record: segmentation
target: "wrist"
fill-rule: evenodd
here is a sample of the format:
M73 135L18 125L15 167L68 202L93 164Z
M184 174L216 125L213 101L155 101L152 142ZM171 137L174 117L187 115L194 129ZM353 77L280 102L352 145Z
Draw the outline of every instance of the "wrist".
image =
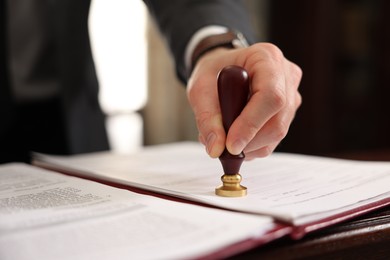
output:
M189 71L189 75L190 75L195 66L201 57L203 57L206 53L213 52L218 49L224 48L228 49L232 49L245 47L249 46L246 40L241 33L233 31L227 31L227 32L206 37L199 42L194 49L191 58L191 65Z

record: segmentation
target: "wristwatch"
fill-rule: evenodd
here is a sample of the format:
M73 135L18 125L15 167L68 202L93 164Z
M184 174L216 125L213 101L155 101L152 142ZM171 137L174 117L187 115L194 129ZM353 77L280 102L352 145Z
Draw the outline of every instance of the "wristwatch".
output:
M249 45L242 33L235 31L229 31L222 34L213 35L206 37L199 42L195 48L192 55L191 62L191 71L192 71L196 63L202 55L209 51L219 47L232 48L232 49L237 48L248 47Z

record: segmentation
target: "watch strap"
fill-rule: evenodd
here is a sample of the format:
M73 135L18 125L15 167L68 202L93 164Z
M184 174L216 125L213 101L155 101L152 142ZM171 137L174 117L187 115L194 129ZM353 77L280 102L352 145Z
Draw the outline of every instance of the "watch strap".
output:
M199 42L195 48L192 55L191 60L191 72L199 58L207 52L216 48L221 47L230 48L234 48L247 47L248 43L241 33L233 31L229 31L222 34L213 35L206 37Z

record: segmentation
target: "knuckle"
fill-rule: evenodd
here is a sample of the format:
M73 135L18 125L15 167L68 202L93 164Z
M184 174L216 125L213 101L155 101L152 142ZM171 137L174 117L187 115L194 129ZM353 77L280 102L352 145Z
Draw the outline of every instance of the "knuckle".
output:
M295 100L296 104L296 108L300 107L302 103L302 97L300 93L297 93L296 96Z
M259 130L260 127L258 122L250 120L246 122L246 127L249 134L249 136L255 136Z
M259 62L262 63L269 63L267 62L276 63L281 63L284 57L282 51L275 45L271 43L267 43L261 42L263 43L257 43L252 45L248 48L246 50L246 55L248 60L246 62L247 64L252 66Z
M298 87L303 75L302 69L297 65L293 63L292 64L291 69L291 73L293 81L292 82L294 86L294 87L298 88Z
M285 94L284 91L281 90L281 88L276 86L277 87L272 88L268 93L268 95L267 99L272 110L274 111L278 111L283 108L286 104L287 103L287 99Z
M262 153L262 157L266 157L270 155L273 151L273 148L270 146L266 146L265 148L264 146Z
M196 115L195 118L199 131L200 131L206 128L207 124L207 122L209 122L211 118L211 113L207 111L203 111L205 112L201 112Z
M288 128L289 128L287 124L283 121L279 121L274 125L273 132L274 137L277 142L278 142L285 138L288 132Z
M294 73L297 77L298 78L300 79L303 75L303 72L301 68L297 65L293 63L293 69Z
M275 60L281 60L284 56L281 50L275 45L271 43L259 43L259 44L257 47L262 49L267 55L270 59Z

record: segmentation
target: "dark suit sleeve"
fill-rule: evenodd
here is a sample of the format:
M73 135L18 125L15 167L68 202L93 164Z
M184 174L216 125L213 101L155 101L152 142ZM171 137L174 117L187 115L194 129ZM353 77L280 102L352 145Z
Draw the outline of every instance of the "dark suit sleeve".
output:
M238 0L148 0L144 0L157 23L160 30L166 38L168 44L173 55L176 65L177 76L185 83L187 80L186 69L184 63L184 54L187 44L194 33L199 29L205 26L212 25L221 25L242 32L250 44L255 41L249 17L245 6L242 1Z

